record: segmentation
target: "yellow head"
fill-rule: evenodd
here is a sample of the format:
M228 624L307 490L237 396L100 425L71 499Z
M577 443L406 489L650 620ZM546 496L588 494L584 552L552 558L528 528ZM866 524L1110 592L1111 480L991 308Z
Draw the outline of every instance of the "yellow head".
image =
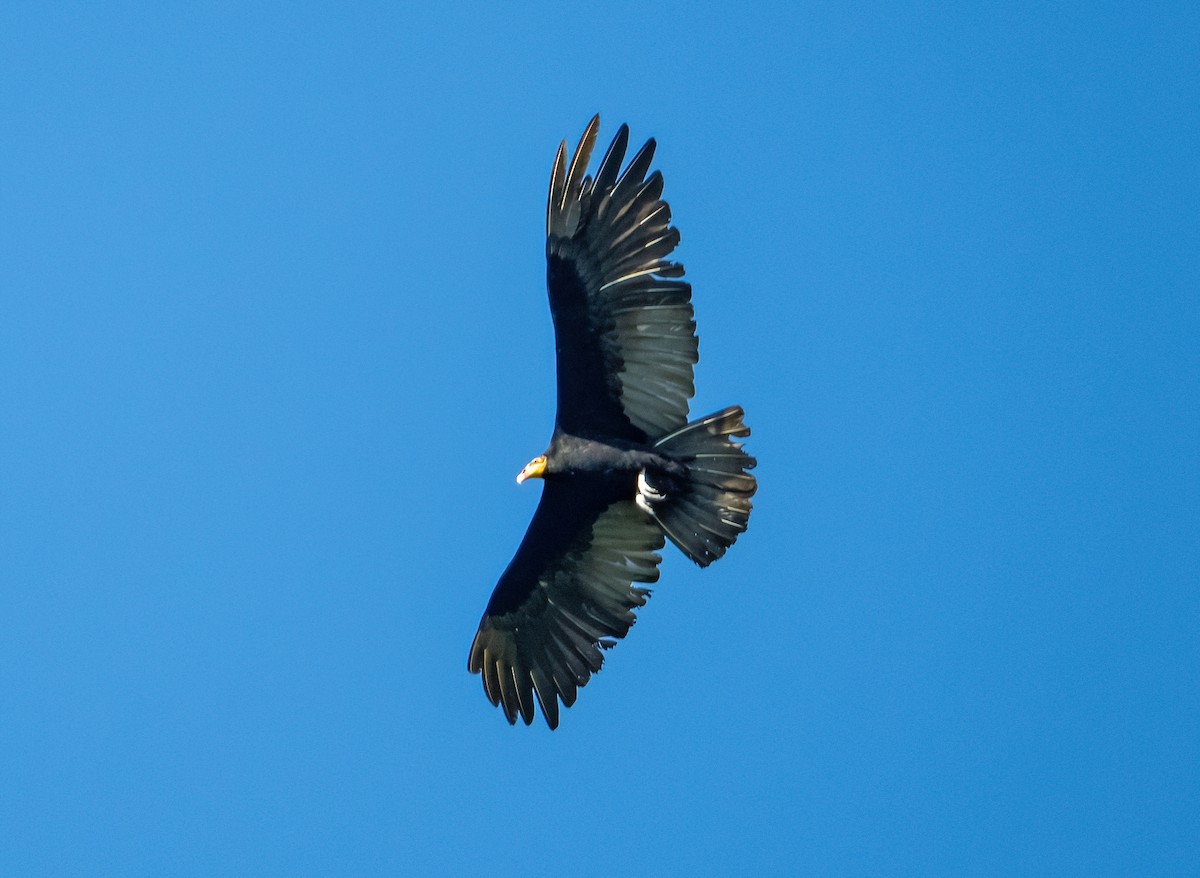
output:
M543 478L546 469L547 459L545 455L541 455L528 463L518 475L516 478L518 484L523 483L526 479L533 478Z

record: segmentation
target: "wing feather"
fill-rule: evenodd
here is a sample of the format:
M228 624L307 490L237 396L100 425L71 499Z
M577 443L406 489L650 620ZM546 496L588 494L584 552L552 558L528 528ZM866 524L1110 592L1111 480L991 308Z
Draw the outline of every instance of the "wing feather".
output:
M558 701L570 708L578 692L603 665L604 651L625 635L636 620L634 610L647 602L649 590L638 585L657 581L663 533L619 484L580 486L547 481L539 506L519 550L495 589L471 647L468 669L482 674L484 687L491 704L501 707L509 723L532 723L535 697L547 724L554 729L559 721Z
M611 189L615 184L628 146L629 130L628 125L622 124L614 138L602 161L596 176L594 187L595 191L603 193Z
M547 283L557 342L558 378L558 428L571 433L650 441L687 423L688 403L694 393L692 366L699 360L690 285L682 280L684 267L668 259L680 241L667 203L662 200L663 178L660 171L649 173L655 150L655 141L649 139L621 171L628 144L628 127L622 126L602 160L594 180L584 175L596 141L598 117L592 118L569 164L565 148L560 146L552 173L547 220Z

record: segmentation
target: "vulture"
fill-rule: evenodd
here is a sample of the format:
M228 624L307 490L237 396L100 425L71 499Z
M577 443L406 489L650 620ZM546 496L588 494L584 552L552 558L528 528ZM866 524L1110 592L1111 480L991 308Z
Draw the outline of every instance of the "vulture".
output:
M626 635L659 575L660 551L668 539L701 568L721 557L747 527L757 480L749 472L757 463L735 439L750 435L738 405L688 422L698 350L691 291L682 265L669 259L681 238L663 196L663 176L650 170L656 143L651 138L622 169L629 141L629 127L622 125L592 178L587 172L600 121L592 117L569 164L566 140L560 144L552 170L546 220L547 288L556 341L557 413L549 448L524 467L515 480L544 479L540 501L522 542L489 599L469 652L468 671L480 675L491 705L501 707L509 724L533 722L536 701L549 728L558 728L560 708L573 706L578 692L603 665L605 651Z

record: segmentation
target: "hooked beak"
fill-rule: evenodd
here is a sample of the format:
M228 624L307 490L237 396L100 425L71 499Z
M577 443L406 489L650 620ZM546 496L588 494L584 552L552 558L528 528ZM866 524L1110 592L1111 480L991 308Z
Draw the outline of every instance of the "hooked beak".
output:
M520 484L530 478L540 478L544 477L546 465L546 457L543 455L536 458L526 465L516 478L516 482Z

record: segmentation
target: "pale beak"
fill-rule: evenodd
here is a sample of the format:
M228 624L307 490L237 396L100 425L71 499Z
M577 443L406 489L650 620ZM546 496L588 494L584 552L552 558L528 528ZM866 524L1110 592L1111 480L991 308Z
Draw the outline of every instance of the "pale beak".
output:
M516 478L516 482L520 484L530 478L540 478L544 476L546 464L546 457L540 456L525 466Z

